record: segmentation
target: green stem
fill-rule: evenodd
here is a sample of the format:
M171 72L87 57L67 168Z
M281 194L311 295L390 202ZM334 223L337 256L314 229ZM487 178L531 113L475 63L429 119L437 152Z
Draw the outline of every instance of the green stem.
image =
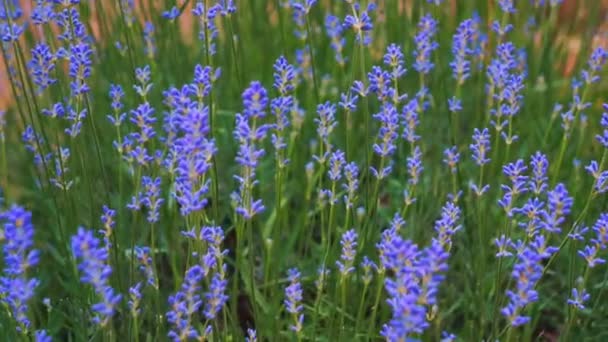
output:
M101 152L101 145L99 141L99 135L96 126L95 121L95 117L93 114L88 97L85 93L84 97L84 101L88 112L90 125L93 132L94 142L96 152L103 179L105 186L104 185L105 190L106 200L109 204L110 198L110 187L103 160Z
M347 285L347 276L344 276L343 282L342 280L341 283L341 307L340 320L339 331L340 331L338 340L341 341L343 336L342 334L344 331L344 322L346 309Z
M380 299L382 294L382 290L384 285L384 279L385 275L381 273L378 277L377 288L376 290L374 304L372 308L372 314L367 333L367 338L371 340L372 332L376 330L376 320L377 314L380 309Z
M248 236L248 252L250 272L250 290L251 302L253 310L254 321L259 323L258 318L260 318L257 306L256 296L255 273L255 268L254 255L253 251L255 250L253 235L253 230L251 220L246 220L246 229Z
M307 39L311 61L311 65L313 80L314 92L316 103L318 104L320 103L320 99L318 83L314 53L314 47L312 37L312 31L310 27L310 22L307 14L305 17L307 35Z
M355 327L353 335L356 335L358 332L363 313L364 304L366 301L367 289L368 291L369 284L365 283L363 289L359 303L356 320L355 325Z

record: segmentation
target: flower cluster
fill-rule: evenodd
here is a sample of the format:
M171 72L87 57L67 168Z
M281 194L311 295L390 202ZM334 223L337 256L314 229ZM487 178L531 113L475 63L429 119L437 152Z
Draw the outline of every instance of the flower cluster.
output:
M109 281L112 269L108 262L108 251L93 234L93 232L80 226L76 235L72 236L71 243L74 257L79 260L78 269L82 274L81 281L92 286L97 296L101 301L92 306L92 310L96 313L93 322L102 326L105 326L109 324L116 311L117 306L122 299L122 295L117 293L110 285Z
M34 228L31 214L22 207L14 205L0 215L0 220L4 226L3 233L4 247L3 245L4 267L3 274L0 278L0 300L10 311L17 324L17 330L25 332L30 326L31 322L28 316L29 306L28 304L40 282L39 279L26 275L39 263L40 252L34 248Z

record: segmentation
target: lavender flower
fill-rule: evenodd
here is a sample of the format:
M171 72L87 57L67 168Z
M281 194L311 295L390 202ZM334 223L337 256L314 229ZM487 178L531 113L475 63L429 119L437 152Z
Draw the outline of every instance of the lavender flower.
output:
M318 293L322 293L324 288L325 288L326 282L328 278L330 273L330 269L329 269L324 266L322 266L318 268L317 272L318 276L316 280L315 281L315 286L317 290Z
M383 61L386 66L390 67L391 71L391 77L394 82L406 73L406 70L404 66L404 55L400 46L393 43L388 46L385 54L383 57Z
M47 2L43 0L36 0L36 6L32 10L31 16L32 22L36 25L42 25L47 24L53 21L55 14L53 10L53 4Z
M158 282L154 270L153 259L152 261L151 252L152 252L149 247L141 246L135 246L135 255L139 264L138 269L142 272L146 279L146 283L156 289L158 289Z
M66 118L70 123L70 127L65 129L65 133L69 135L72 139L76 137L80 134L82 128L82 124L87 115L87 110L83 109L80 111L76 111L73 107L69 106L67 110L68 114L67 114Z
M312 7L316 4L317 0L291 0L291 7L295 10L293 11L301 12L301 16L302 14L304 16L309 14ZM298 2L301 1L303 2Z
M0 37L4 43L11 43L17 41L21 35L24 31L26 25L17 23L18 19L20 19L23 14L20 3L13 0L11 4L4 2L0 8Z
M208 66L203 67L199 64L197 64L194 69L194 74L193 81L190 88L195 87L196 89L196 96L198 100L200 105L202 106L202 99L210 94L212 87L213 83L220 77L221 73L221 69L217 68L214 70Z
M424 169L422 165L422 153L419 146L416 146L412 152L411 156L407 158L407 167L409 176L408 183L412 185L417 185L419 181L420 175Z
M401 116L402 118L403 131L402 136L405 140L412 144L414 144L420 137L415 131L419 123L418 114L420 110L420 100L416 97L412 99L403 107Z
M527 235L531 238L537 234L539 229L543 226L543 221L542 221L546 214L545 207L545 203L536 197L528 199L526 203L520 208L513 208L513 214L518 214L522 216L522 222L518 222L518 226L524 229Z
M228 297L225 293L228 281L224 279L222 274L218 273L213 276L213 277L209 286L209 291L205 295L206 302L204 310L204 314L207 319L210 320L214 319L221 310L224 305L227 301Z
M362 261L361 263L361 267L363 270L363 274L361 278L364 284L364 286L368 286L371 283L373 275L373 271L378 269L377 265L366 256L364 256Z
M468 46L471 41L474 34L474 23L473 19L466 19L460 23L453 37L452 52L454 59L450 64L451 69L452 67L453 76L456 80L457 84L462 85L470 75L470 62L466 58L471 52Z
M395 98L395 90L392 86L392 78L390 73L384 70L378 66L373 66L372 71L368 73L369 85L368 91L377 95L378 100L382 102L385 107L387 102L388 101Z
M343 36L343 27L339 18L331 14L327 14L325 18L325 29L327 34L331 41L331 47L334 51L335 55L335 60L340 66L344 66L346 59L343 53L343 49L345 45L345 39Z
M234 0L220 0L217 5L221 8L220 12L222 16L230 16L230 15L235 13L237 9Z
M243 105L244 109L242 114L248 119L261 119L265 117L266 113L266 108L268 104L268 99L267 92L260 82L255 81L250 83L249 87L242 93Z
M429 14L427 14L421 18L418 24L418 30L415 36L414 40L416 48L413 53L415 60L413 66L415 70L422 74L428 74L433 69L434 65L431 61L431 54L439 46L437 42L433 40L436 33L438 22Z
M507 248L511 247L512 243L511 239L507 237L504 234L500 236L500 237L495 239L494 242L498 249L498 251L495 256L500 258L501 257L505 257L512 256L512 253Z
M457 340L457 336L453 334L443 330L440 342L454 342Z
M109 208L108 206L104 205L102 208L102 214L100 218L103 228L100 232L104 235L104 242L108 250L111 246L111 241L110 241L115 225L115 221L116 211Z
M131 28L133 24L135 21L134 11L135 3L134 5L134 0L120 0L119 3L120 9L125 22L127 26L127 27Z
M270 108L271 112L275 115L276 123L272 127L274 131L271 136L271 142L275 150L275 157L277 161L277 168L284 168L289 164L289 159L286 158L285 153L287 146L285 139L285 132L290 123L287 115L293 110L294 105L292 96L282 96L271 100Z
M455 97L450 97L452 98L448 99L448 110L452 113L456 113L462 111L462 101L459 99Z
M511 180L511 186L505 185L500 185L505 194L503 198L497 202L506 210L508 216L510 217L514 214L513 209L514 200L519 195L527 191L527 187L528 177L522 174L527 170L527 167L522 159L520 159L515 162L503 166L503 173Z
M143 31L144 49L144 53L149 59L153 59L156 54L156 45L154 35L154 24L148 21L144 25Z
M548 241L544 235L537 235L529 244L530 247L534 249L541 259L545 259L549 258L560 249L557 247L548 245Z
M350 90L352 94L356 94L360 97L365 97L367 96L369 91L368 90L363 82L359 80L355 80L352 85Z
M342 253L340 259L340 261L336 261L336 265L337 265L341 275L341 282L348 276L348 274L354 271L353 263L356 255L357 239L358 235L354 229L352 229L347 231L343 234L341 239Z
M38 166L42 166L47 163L51 156L51 154L43 155L39 148L43 143L42 137L41 137L34 131L33 127L28 125L22 134L22 139L25 144L25 149L34 154L34 164Z
M47 44L43 43L38 43L31 51L32 57L31 61L27 64L34 83L37 87L37 94L40 94L51 85L55 84L57 80L53 78L51 74L55 68L55 57Z
M122 295L115 293L113 288L109 285L109 277L112 271L111 267L107 264L108 250L103 246L101 246L99 239L94 237L92 231L79 227L76 235L72 236L72 250L76 259L80 261L78 265L78 269L82 274L81 281L91 285L94 289L96 294L102 301L92 305L92 309L96 314L92 321L101 326L106 326L114 315L116 307L122 299Z
M453 235L462 228L458 223L460 218L461 212L460 208L456 204L456 203L450 200L442 207L441 214L440 218L436 221L435 220L434 229L437 235L434 239L435 239L443 246L445 250L449 250L451 246L452 240Z
M594 245L595 246L586 245L582 250L578 251L578 255L585 259L589 268L592 268L598 265L606 263L605 259L598 257L599 248Z
M35 338L35 342L52 342L52 337L45 331L47 330L37 330L35 333L34 340Z
M507 295L509 299L508 305L501 309L501 313L506 317L510 325L514 327L524 325L530 321L530 317L522 315L522 311L525 306L531 303L538 301L538 293L535 289L536 283L540 280L543 270L541 263L541 256L533 249L529 247L524 247L523 251L517 254L517 260L515 265L511 274L512 278L516 281L516 287L515 291L508 290Z
M213 56L216 54L216 45L215 41L219 34L216 24L216 19L219 14L223 15L226 12L221 4L217 3L213 5L203 1L197 1L192 9L192 13L198 20L199 25L198 38L203 44L206 54ZM232 10L232 8L227 8L228 10Z
M68 161L70 156L70 152L69 148L63 147L59 147L55 153L53 153L55 174L54 177L49 179L49 182L55 186L63 191L68 191L73 184L73 180L68 179L67 173L69 172Z
M389 297L387 301L393 314L391 320L382 327L381 335L390 341L404 340L412 334L422 333L428 326L426 319L426 307L419 302L422 292L417 274L421 254L417 245L394 234L384 234L380 247L381 259L384 267L393 270L395 278L388 277L385 282L385 287Z
M532 169L532 178L531 176L529 187L534 194L539 195L545 191L548 186L547 183L548 178L547 176L548 162L547 157L543 154L538 151L530 158L530 166Z
M448 268L447 262L449 255L444 246L439 240L433 239L430 246L426 247L423 251L420 260L421 263L419 267L421 290L420 296L417 302L429 305L435 305L437 302L437 295L439 287L445 278L444 274Z
M153 179L150 177L144 176L142 179L142 185L144 189L143 195L141 199L142 204L148 209L147 218L148 222L155 223L159 221L159 211L161 206L164 202L164 200L161 196L161 178L159 177Z
M302 295L303 291L300 282L300 273L296 268L288 270L288 278L291 284L285 288L285 297L284 304L287 312L293 316L294 324L290 325L290 329L294 331L297 334L301 334L304 316L302 313L304 306L301 304L302 300Z
M469 146L472 152L472 157L478 166L482 166L491 161L487 158L487 154L490 150L490 136L487 128L485 128L481 131L475 127L473 137L474 143Z
M358 2L352 1L351 3L352 13L346 16L343 24L345 28L351 28L355 34L357 42L366 46L371 43L371 32L373 28L373 23L370 14L372 12L377 8L374 2L369 2L365 10L362 10Z
M19 2L15 0L11 0L10 2L5 2L0 10L0 19L4 21L14 20L18 20L23 15L23 11Z
M373 146L373 151L382 158L386 158L392 155L396 150L396 139L398 138L399 120L399 116L397 110L393 105L386 103L382 107L380 112L373 115L373 118L379 121L381 125L378 135L377 142Z
M581 71L581 77L587 85L593 83L598 82L600 78L597 74L601 71L606 62L608 58L608 52L601 47L597 47L592 53L587 63L587 69Z
M506 13L515 13L516 11L514 5L513 0L499 0L499 5L502 11Z
M312 55L316 51L310 49L309 45L305 45L303 49L296 49L295 51L297 67L297 75L309 81L313 80L312 63ZM304 33L305 36L305 30Z
M198 294L201 288L200 283L203 279L203 268L199 265L194 265L187 270L180 290L173 295L170 295L168 301L170 309L167 313L167 320L172 326L167 336L176 342L190 339L201 339L200 333L195 326L194 316L199 310L202 304L201 296Z
M210 131L209 120L209 108L204 105L200 106L190 98L195 95L195 87L185 87L181 90L171 89L164 93L166 102L174 106L175 115L179 117L169 122L170 135L174 135L169 145L170 149L167 161L171 162L175 171L175 191L173 195L180 206L180 212L184 216L204 209L208 202L206 196L209 190L210 182L209 178L205 176L212 166L211 162L217 150L215 141L208 136ZM197 73L195 67L195 82L205 83L196 77Z
M346 163L345 158L345 154L341 150L335 150L331 155L329 161L329 165L328 176L332 182L336 182L340 180L342 176L342 169L345 163Z
M129 288L129 297L128 306L132 316L134 318L138 317L141 312L140 305L140 303L142 296L141 292L142 284L140 281L133 286Z
M4 244L3 248L4 262L3 274L0 278L0 300L9 310L11 315L16 322L18 331L24 332L31 326L28 317L28 301L34 296L34 292L39 284L39 279L26 276L31 269L38 264L40 254L38 250L34 249L34 228L31 213L19 206L14 205L0 215L0 220L4 225Z
M257 334L255 330L253 329L247 329L247 336L245 339L246 342L257 342Z
M286 96L287 94L291 92L295 89L296 77L296 71L294 67L290 64L284 56L280 56L276 61L273 66L274 71L273 75L274 79L273 86L282 96Z
M608 213L602 213L592 228L592 230L596 236L591 242L603 249L608 245Z
M567 300L567 304L571 305L578 309L579 310L584 310L585 308L584 303L588 301L590 298L590 294L586 292L585 288L579 291L579 290L573 287L572 292L572 297Z
M570 239L577 241L584 241L584 235L588 232L589 228L580 225L576 225L573 229L572 232L567 235Z
M313 120L317 126L317 133L326 148L326 153L330 150L331 146L329 138L331 134L337 125L335 118L336 109L335 105L329 102L326 102L317 106L317 113L318 117ZM318 162L324 162L327 155L318 156Z
M602 117L601 118L600 123L603 129L603 130L602 134L598 134L595 136L598 141L604 148L608 148L608 103L604 103L603 105L604 113L602 113Z
M143 66L145 67L135 69L135 77L138 83L139 84L132 85L137 94L142 97L147 104L146 98L148 94L152 88L153 84L150 82L151 78L151 70L149 65Z
M174 6L167 10L163 11L162 13L162 17L168 20L173 21L179 17L180 13L179 9L175 6Z
M138 106L137 109L131 111L130 121L134 124L139 128L139 132L130 134L134 140L137 140L140 144L144 144L156 135L153 125L155 124L156 120L154 116L154 109L147 102Z
M264 117L268 99L265 90L259 82L252 82L242 95L244 108L243 114L237 114L234 135L239 142L239 149L237 153L236 160L241 167L241 174L235 177L240 185L235 197L237 201L237 213L246 219L250 219L264 210L264 206L261 199L253 199L252 188L257 182L255 179L255 170L257 167L260 159L266 152L262 149L257 147L256 143L264 138L269 127L268 125L263 125L256 127L256 120L260 119Z
M559 233L561 230L560 226L565 222L565 216L569 215L573 204L573 198L569 196L569 194L564 184L560 183L556 185L554 190L548 192L548 202L547 209L544 214L542 225L542 228L551 233Z
M78 44L74 44L70 49L69 59L70 63L69 71L69 75L72 79L70 86L73 95L76 96L84 95L90 91L90 87L86 83L87 78L91 77L91 66L92 64L91 59L92 51L90 45L82 42Z
M445 157L443 161L449 168L451 173L455 173L457 170L457 165L459 161L460 155L457 146L453 146L445 149L443 153Z
M343 171L346 182L341 186L346 190L346 194L344 196L344 200L345 204L348 209L352 209L356 201L357 197L357 192L359 184L358 176L359 174L359 170L356 163L352 162L347 164L343 166Z
M118 118L116 119L109 119L112 124L116 126L120 126L126 114L117 114L122 110L124 106L122 100L125 95L123 88L120 85L112 84L110 86L109 95L111 99L111 108L115 113Z

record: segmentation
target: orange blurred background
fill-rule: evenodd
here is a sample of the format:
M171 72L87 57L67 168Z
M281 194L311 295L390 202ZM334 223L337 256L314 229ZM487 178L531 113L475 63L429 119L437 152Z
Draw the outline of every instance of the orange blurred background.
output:
M606 46L608 41L608 21L604 19L608 9L608 0L564 0L559 12L558 25L571 28L568 35L562 33L558 38L567 50L567 57L560 66L565 77L573 74L582 43L580 35L577 35L581 27L585 27L589 14L589 1L601 1L600 23L596 29L592 44L595 46L602 45ZM10 105L12 94L4 62L0 55L0 110L6 109ZM140 21L145 21L144 13L149 13L148 7L162 8L164 1L160 0L135 0L136 14ZM191 32L192 26L192 17L189 9L192 5L192 0L184 12L184 14L180 19L179 24L186 40L191 40L193 36ZM100 39L100 28L97 22L98 14L92 5L91 22L92 33L96 39ZM115 6L117 1L99 1L108 13L117 13ZM29 17L33 0L21 0L24 16ZM404 0L402 10L406 11L413 0ZM269 12L275 12L273 6L274 2L269 2ZM449 0L453 3L458 0Z

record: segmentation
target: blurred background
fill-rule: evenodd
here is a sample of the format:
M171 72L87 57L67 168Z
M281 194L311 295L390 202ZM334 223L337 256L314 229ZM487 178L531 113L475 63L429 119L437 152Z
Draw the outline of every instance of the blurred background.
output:
M567 54L567 58L560 61L561 64L554 66L560 69L563 76L571 76L577 64L583 41L588 40L595 46L608 46L608 21L606 17L608 10L608 0L564 0L559 11L558 21L559 31L555 37L555 43L562 46ZM194 32L193 18L190 9L193 2L189 2L179 23L182 34L181 39L188 44L196 44L196 36ZM10 104L11 95L4 61L0 55L0 109L6 109ZM168 7L167 1L149 0L135 0L135 8L139 11L136 16L142 21L148 20L147 15L151 6L161 9ZM98 41L103 41L103 29L97 24L98 13L92 8L90 26L95 37ZM394 0L399 2L400 15L410 14L414 0ZM268 1L266 8L270 21L277 25L275 1ZM30 13L33 4L33 0L19 0L26 15ZM115 12L115 5L107 5L111 2L99 1L106 14ZM379 7L378 13L382 13L387 2L392 2L392 0L376 0ZM596 10L597 3L599 3L600 15L594 16L591 12ZM451 6L454 12L457 0L450 0ZM321 0L320 3L329 3L336 0ZM493 6L495 1L488 1L488 6Z

